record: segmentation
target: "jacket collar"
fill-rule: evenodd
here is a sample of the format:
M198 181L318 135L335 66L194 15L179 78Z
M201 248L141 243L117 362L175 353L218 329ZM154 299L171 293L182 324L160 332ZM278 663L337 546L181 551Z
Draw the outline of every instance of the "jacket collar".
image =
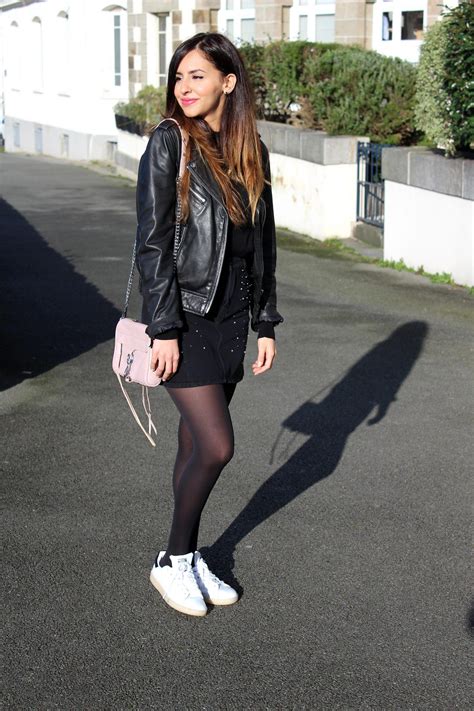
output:
M198 181L221 205L225 207L219 187L207 165L203 161L197 151L193 151L191 159L187 165L187 168Z
M209 168L204 162L199 154L196 150L193 150L191 158L186 167L202 186L215 198L217 202L225 208L225 205L221 194L220 189ZM260 216L265 207L263 197L261 196L257 205L257 215Z

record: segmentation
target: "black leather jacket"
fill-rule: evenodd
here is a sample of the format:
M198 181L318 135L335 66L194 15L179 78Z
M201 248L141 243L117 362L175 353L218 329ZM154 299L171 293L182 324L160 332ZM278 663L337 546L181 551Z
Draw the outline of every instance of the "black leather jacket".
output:
M139 272L143 299L142 322L148 324L147 333L153 338L170 329L183 327L182 309L204 316L212 305L221 272L225 252L229 217L217 185L209 169L195 150L186 168L190 172L189 219L182 225L175 269L173 256L175 225L176 180L178 172L181 140L179 130L173 121L164 121L151 135L139 165L136 199L137 213L137 267ZM257 332L259 322L266 321L276 325L284 320L276 309L276 242L271 187L266 185L258 203L254 234L254 255L252 269L254 287L251 299L251 328ZM269 151L262 142L265 176L270 180Z

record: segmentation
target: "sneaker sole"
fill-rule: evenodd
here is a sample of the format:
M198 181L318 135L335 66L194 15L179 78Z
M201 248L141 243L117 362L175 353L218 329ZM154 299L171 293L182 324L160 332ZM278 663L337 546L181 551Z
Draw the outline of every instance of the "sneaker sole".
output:
M171 607L177 611L188 615L202 617L206 615L208 611L207 610L197 610L185 607L167 598L166 593L158 581L154 579L154 577L150 574L150 582L160 594L165 602Z
M240 599L237 597L236 599L228 600L214 600L210 598L207 596L203 596L206 603L213 604L211 605L218 606L228 606L236 603Z

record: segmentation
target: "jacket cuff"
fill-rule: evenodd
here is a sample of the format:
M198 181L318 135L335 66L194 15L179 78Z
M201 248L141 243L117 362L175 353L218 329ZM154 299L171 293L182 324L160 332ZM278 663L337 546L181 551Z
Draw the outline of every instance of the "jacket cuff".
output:
M258 324L258 334L257 338L265 337L275 339L275 335L274 324L268 321L263 321Z
M146 331L147 335L152 339L165 339L176 338L179 331L184 325L182 321L178 319L168 324L168 326L164 328L159 326L155 323L151 323L151 324L147 326ZM175 335L170 335L172 333Z
M161 333L157 334L154 338L160 340L165 340L178 339L179 329L175 328L173 328Z

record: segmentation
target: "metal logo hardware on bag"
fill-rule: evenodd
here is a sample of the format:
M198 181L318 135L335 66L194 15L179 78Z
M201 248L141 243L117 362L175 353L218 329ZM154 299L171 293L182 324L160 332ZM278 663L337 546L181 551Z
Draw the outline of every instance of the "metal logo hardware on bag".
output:
M134 418L152 446L157 446L152 434L157 435L157 430L152 419L148 388L155 387L160 384L161 380L151 368L152 350L152 341L146 332L146 325L127 317L128 306L131 292L136 261L137 239L135 239L132 255L132 263L126 291L124 309L116 327L112 368L116 375L125 398L129 406ZM164 119L173 121L178 125L181 135L181 148L180 161L177 182L176 219L173 254L174 265L176 270L176 253L179 242L181 213L180 184L185 165L185 148L187 139L178 122L173 119ZM128 383L136 383L142 386L142 405L148 421L148 432L144 427L137 413L123 384L123 380Z

